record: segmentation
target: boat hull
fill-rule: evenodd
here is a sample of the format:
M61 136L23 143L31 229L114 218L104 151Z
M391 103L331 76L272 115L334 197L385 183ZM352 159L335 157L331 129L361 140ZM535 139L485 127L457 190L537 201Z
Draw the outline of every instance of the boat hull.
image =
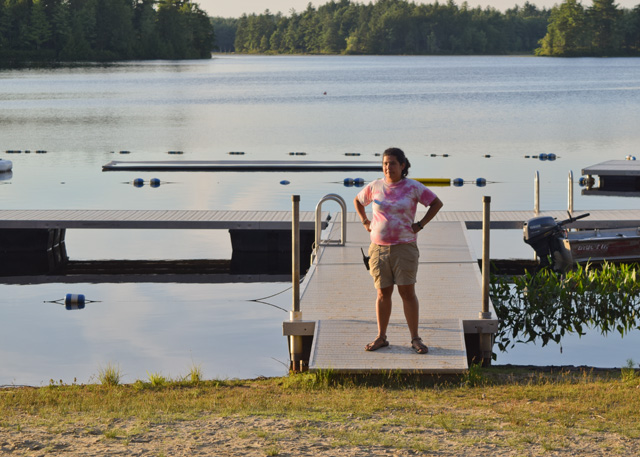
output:
M610 230L593 230L573 232L567 232L564 238L561 239L564 250L563 256L565 260L575 263L610 261L640 260L640 229L624 229L618 230L612 229Z

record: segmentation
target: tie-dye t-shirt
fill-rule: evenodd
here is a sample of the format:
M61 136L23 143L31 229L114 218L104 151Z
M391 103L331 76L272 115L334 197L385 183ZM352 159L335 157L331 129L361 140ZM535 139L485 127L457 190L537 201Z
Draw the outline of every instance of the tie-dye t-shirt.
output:
M381 245L393 245L414 242L417 238L411 227L414 222L418 202L428 207L438 197L429 189L419 182L405 177L398 182L389 184L383 179L375 180L363 188L356 196L363 207L373 203L373 215L370 226L371 230L370 236L373 243Z

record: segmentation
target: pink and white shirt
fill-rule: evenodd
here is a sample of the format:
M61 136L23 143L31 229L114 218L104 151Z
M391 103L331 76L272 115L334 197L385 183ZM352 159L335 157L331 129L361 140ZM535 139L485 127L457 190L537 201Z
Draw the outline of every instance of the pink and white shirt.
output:
M364 207L373 203L373 217L370 225L371 231L370 236L373 243L380 245L394 245L415 242L417 238L411 227L414 222L418 202L425 206L429 206L437 197L435 193L419 182L409 178L405 178L395 183L388 183L383 179L376 180L368 184L358 193L357 198Z

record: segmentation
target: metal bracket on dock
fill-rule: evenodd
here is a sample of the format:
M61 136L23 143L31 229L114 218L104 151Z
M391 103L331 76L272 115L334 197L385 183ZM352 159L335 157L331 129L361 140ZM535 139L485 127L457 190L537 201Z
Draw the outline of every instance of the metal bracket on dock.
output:
M333 193L324 196L317 204L315 212L315 241L311 257L312 265L317 257L318 250L321 244L336 244L340 246L344 246L346 242L347 222L347 210L346 203L340 195ZM337 202L341 208L341 236L340 243L332 240L321 240L321 231L322 229L321 224L322 204L330 200Z

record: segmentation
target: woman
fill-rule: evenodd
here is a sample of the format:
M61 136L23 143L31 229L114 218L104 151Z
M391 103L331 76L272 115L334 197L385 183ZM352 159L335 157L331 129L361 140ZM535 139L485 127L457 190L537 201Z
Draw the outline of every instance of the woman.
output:
M418 334L419 314L419 303L415 291L419 254L416 242L418 233L433 219L443 205L442 201L430 190L419 182L407 178L410 164L403 151L397 148L388 148L383 155L383 168L384 178L371 182L360 191L354 200L356 210L365 228L370 232L371 242L369 249L370 269L377 290L376 309L378 328L378 335L373 341L365 346L366 351L373 351L389 345L386 334L392 310L392 295L395 283L402 299L405 315L411 336L411 347L419 354L426 354L429 350ZM414 222L418 202L429 208L422 220ZM373 202L373 216L371 221L367 218L365 207Z

